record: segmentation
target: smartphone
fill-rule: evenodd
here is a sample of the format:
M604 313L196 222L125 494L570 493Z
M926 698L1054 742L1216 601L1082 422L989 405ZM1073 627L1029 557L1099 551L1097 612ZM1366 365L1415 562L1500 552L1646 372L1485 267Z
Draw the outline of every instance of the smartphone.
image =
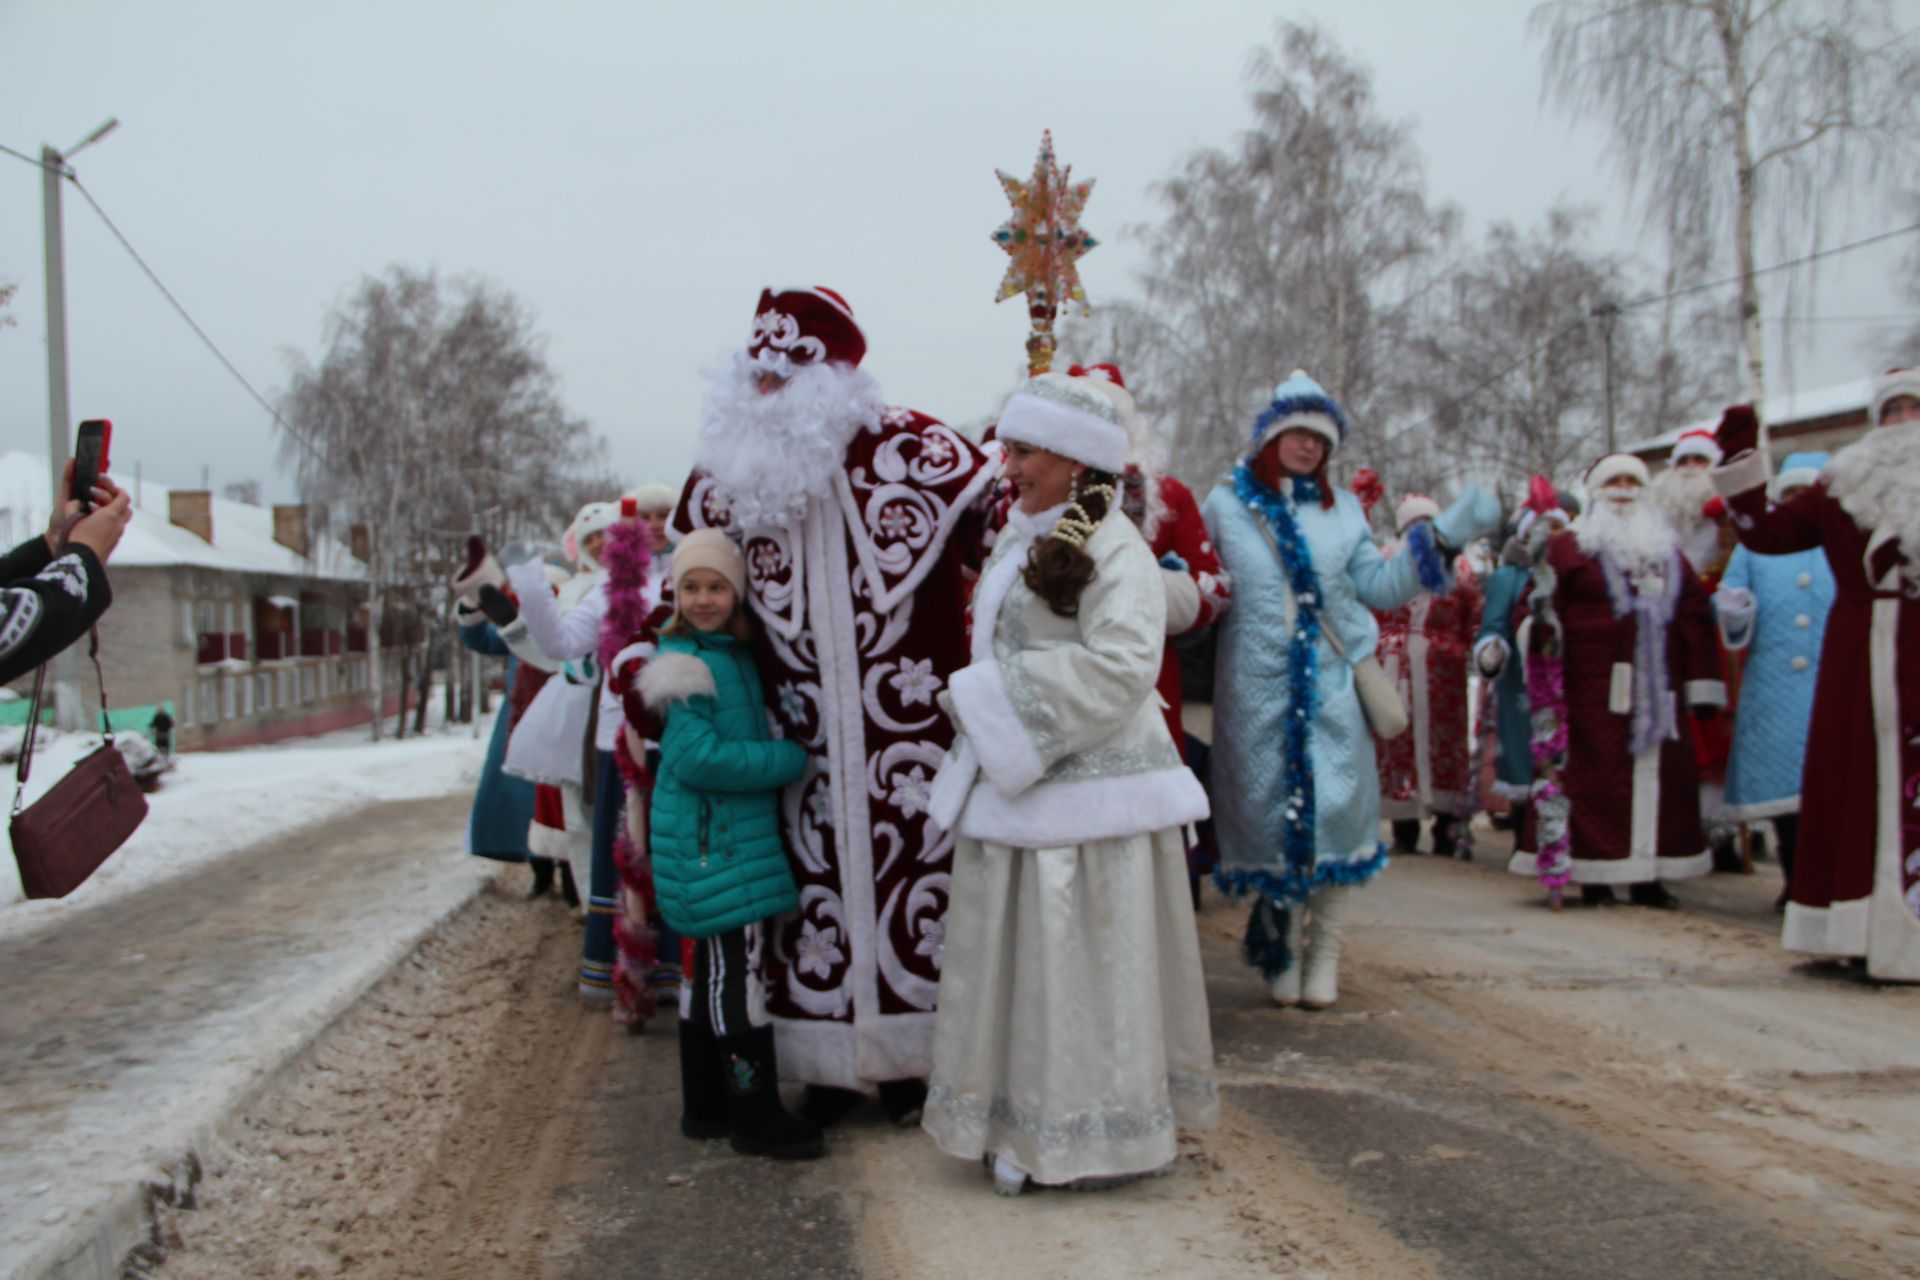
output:
M92 511L92 492L96 482L110 468L109 451L112 428L110 420L85 420L79 424L74 457L76 463L69 497L80 502L83 511Z

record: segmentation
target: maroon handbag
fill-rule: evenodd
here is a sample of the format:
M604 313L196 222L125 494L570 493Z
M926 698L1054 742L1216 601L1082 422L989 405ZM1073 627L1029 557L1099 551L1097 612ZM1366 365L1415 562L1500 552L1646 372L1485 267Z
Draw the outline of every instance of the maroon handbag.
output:
M63 898L80 885L122 845L146 816L147 804L113 738L108 720L104 676L98 661L98 631L91 633L89 656L93 660L100 685L103 745L77 762L70 772L31 805L21 807L37 731L45 676L44 663L36 674L33 697L16 772L17 782L10 827L11 842L26 898Z

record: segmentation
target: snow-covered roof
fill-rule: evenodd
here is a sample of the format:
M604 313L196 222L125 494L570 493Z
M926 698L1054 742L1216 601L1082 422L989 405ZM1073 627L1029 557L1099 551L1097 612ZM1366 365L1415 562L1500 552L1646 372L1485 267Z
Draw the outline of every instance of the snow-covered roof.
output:
M1767 397L1761 418L1771 427L1824 418L1853 411L1865 412L1876 378L1868 377L1826 387L1791 391ZM1684 425L1665 433L1626 445L1623 452L1640 454L1671 447L1684 432L1703 429L1711 431L1717 427L1720 417L1716 416Z
M310 533L310 558L302 556L275 541L273 509L215 496L211 498L212 543L169 522L169 487L143 479L131 522L111 558L114 566L196 566L222 570L343 581L366 581L367 569L338 540ZM0 453L0 549L14 546L45 530L51 512L49 463L46 456L22 451ZM132 477L115 471L111 478L130 493L137 492Z

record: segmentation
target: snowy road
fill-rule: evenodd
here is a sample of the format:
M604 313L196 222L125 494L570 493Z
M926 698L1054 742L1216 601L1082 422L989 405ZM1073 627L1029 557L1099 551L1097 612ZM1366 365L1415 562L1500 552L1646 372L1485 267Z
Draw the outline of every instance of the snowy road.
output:
M1625 907L1550 915L1490 846L1473 865L1405 858L1357 900L1343 1003L1327 1014L1272 1010L1233 954L1240 913L1212 898L1201 923L1227 1114L1222 1130L1189 1142L1173 1176L1102 1194L994 1198L978 1169L941 1157L923 1136L862 1115L834 1134L826 1161L778 1168L680 1139L671 1022L629 1038L573 1001L563 977L572 932L540 905L485 893L329 1035L310 1064L267 1096L200 1190L200 1208L164 1216L178 1243L160 1274L205 1280L289 1276L602 1277L619 1275L1569 1277L1920 1277L1920 989L1873 988L1779 952L1767 906L1778 881L1724 877L1679 889L1690 909L1677 915Z
M66 921L0 939L0 970L10 977L0 1010L0 1224L0 1275L42 1275L62 1256L52 1274L116 1275L119 1255L146 1235L143 1185L198 1144L237 1099L245 1098L417 944L421 935L471 897L493 867L461 852L468 794L382 802L271 839L71 913Z

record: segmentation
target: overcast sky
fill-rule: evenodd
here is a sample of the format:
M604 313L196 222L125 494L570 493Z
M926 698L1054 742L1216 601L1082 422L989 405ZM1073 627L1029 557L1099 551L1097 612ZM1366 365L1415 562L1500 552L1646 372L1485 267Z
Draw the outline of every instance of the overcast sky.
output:
M590 420L628 481L679 479L691 457L704 366L743 341L762 284L825 283L849 297L870 339L868 363L890 399L959 422L989 413L1021 368L1025 323L1019 302L991 303L1005 260L987 237L1007 211L992 170L1028 171L1043 127L1075 174L1099 180L1085 223L1107 241L1081 264L1092 302L1127 293L1139 254L1119 232L1155 214L1147 189L1193 147L1227 144L1246 123L1246 56L1282 16L1316 21L1373 73L1385 113L1414 123L1433 196L1461 204L1474 228L1499 219L1530 223L1563 198L1595 204L1609 248L1641 241L1601 155L1602 137L1539 105L1538 45L1526 36L1527 3L1357 0L1278 7L1239 0L998 2L497 4L447 0L311 5L0 0L0 142L21 151L70 146L111 115L122 127L74 161L82 181L233 362L266 394L284 386L290 351L317 355L323 317L358 278L396 263L488 276L533 308L570 410ZM272 499L295 496L276 466L272 422L199 343L69 187L65 215L73 416L115 419L115 466L182 487L258 478ZM41 194L37 168L0 155L0 280L21 286L0 339L0 448L47 449ZM1803 328L1790 376L1804 388L1870 373L1880 324L1835 319ZM1853 317L1903 313L1896 249L1852 255L1826 273L1820 314ZM1859 209L1844 239L1896 224L1892 212Z

